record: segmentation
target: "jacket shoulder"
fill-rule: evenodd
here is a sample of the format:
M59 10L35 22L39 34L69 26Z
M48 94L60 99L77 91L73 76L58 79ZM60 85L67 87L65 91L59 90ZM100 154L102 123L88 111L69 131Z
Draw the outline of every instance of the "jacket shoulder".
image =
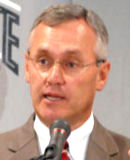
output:
M118 146L120 151L122 151L126 149L128 149L126 150L130 149L130 138L124 136L111 131L109 131L109 132Z
M6 148L6 149L10 147L8 146L12 146L12 143L15 147L19 147L19 145L23 143L23 139L24 141L30 138L32 137L30 135L34 136L33 129L33 117L31 116L27 122L23 125L11 131L10 131L0 134L0 146L1 150Z
M127 137L117 133L105 128L105 132L106 134L109 138L108 139L112 141L114 141L112 142L116 145L114 146L117 146L118 150L120 156L119 156L121 160L128 160L126 159L130 160L130 157L128 157L128 151L130 148L130 138ZM110 143L109 140L108 142Z
M97 144L95 145L110 156L116 156L114 157L118 156L118 159L125 160L130 160L130 158L128 156L128 151L130 148L130 139L124 136L114 132L108 129L101 124L100 123L95 117L95 122L93 131L91 137L91 138L94 143L92 144Z
M3 147L8 145L11 141L16 141L16 138L18 138L22 129L22 127L18 127L20 128L15 129L11 131L10 131L0 134L0 148L4 148Z

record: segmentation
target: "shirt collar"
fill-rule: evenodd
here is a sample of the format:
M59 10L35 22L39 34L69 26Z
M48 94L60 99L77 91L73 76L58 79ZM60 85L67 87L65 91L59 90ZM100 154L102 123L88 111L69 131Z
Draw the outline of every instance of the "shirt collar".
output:
M83 138L91 134L91 133L93 129L94 123L94 119L93 114L92 112L88 120L86 121L85 122L85 123L78 128L72 131L68 139L72 139L78 136L79 138L79 141L81 137L82 138ZM37 135L41 137L43 139L50 138L49 128L43 123L42 123L37 115L36 116L34 123L34 130L36 131ZM78 134L79 135L81 136L79 137Z
M67 141L68 141L70 146L70 151L71 149L74 153L76 148L75 143L76 143L80 145L80 143L82 146L82 143L85 149L85 145L87 148L89 137L93 129L94 123L94 119L93 114L92 112L89 118L83 125L76 129L72 131ZM34 129L36 133L38 138L39 148L42 154L43 152L44 154L44 151L48 144L49 144L50 138L49 128L43 123L42 123L37 115L36 116L34 123ZM82 148L80 146L78 147ZM85 151L86 150L82 151L85 152ZM74 147L74 151L73 150Z
M73 140L76 141L81 141L79 140L86 138L84 137L89 137L89 136L91 133L93 129L94 123L94 117L92 112L88 120L83 123L83 125L82 125L78 128L72 131L68 139L68 141L74 142L73 141Z
M49 128L43 123L41 121L37 115L36 115L34 123L34 129L36 133L39 138L44 140L45 139L49 140L50 139L50 135Z

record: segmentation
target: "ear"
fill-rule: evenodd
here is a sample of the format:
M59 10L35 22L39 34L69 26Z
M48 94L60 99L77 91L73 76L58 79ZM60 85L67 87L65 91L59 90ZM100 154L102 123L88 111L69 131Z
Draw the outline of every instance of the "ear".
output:
M28 52L25 52L24 57L25 55L25 69L24 67L25 71L25 79L28 84L30 82L30 78L29 67L29 63L28 56Z
M99 65L99 71L98 72L96 86L96 90L98 91L102 90L105 86L108 78L108 76L110 69L110 64L107 60L106 62L102 63L100 67Z

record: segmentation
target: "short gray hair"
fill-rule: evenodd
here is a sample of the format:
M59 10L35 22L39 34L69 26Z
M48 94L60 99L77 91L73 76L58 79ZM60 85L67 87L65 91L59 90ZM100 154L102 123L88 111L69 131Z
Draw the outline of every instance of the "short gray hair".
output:
M102 59L102 60L106 60L107 59L107 55L108 37L108 33L103 21L102 20L95 12L82 6L78 4L72 3L66 3L62 4L59 4L50 6L49 8L45 9L43 13L41 13L39 17L36 19L33 25L32 30L40 23L44 23L50 26L54 26L63 23L63 22L75 19L79 19L81 18L85 20L92 28L95 32L97 37L96 47L95 45L94 52L95 50L97 60Z

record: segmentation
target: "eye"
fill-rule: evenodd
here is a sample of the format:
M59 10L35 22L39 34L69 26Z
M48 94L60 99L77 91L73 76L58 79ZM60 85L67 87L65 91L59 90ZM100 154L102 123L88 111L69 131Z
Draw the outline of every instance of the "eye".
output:
M67 66L70 68L74 68L78 66L78 65L79 64L74 61L69 61L68 63L67 61Z
M49 62L47 58L40 58L39 61L40 64L43 65L47 65Z

